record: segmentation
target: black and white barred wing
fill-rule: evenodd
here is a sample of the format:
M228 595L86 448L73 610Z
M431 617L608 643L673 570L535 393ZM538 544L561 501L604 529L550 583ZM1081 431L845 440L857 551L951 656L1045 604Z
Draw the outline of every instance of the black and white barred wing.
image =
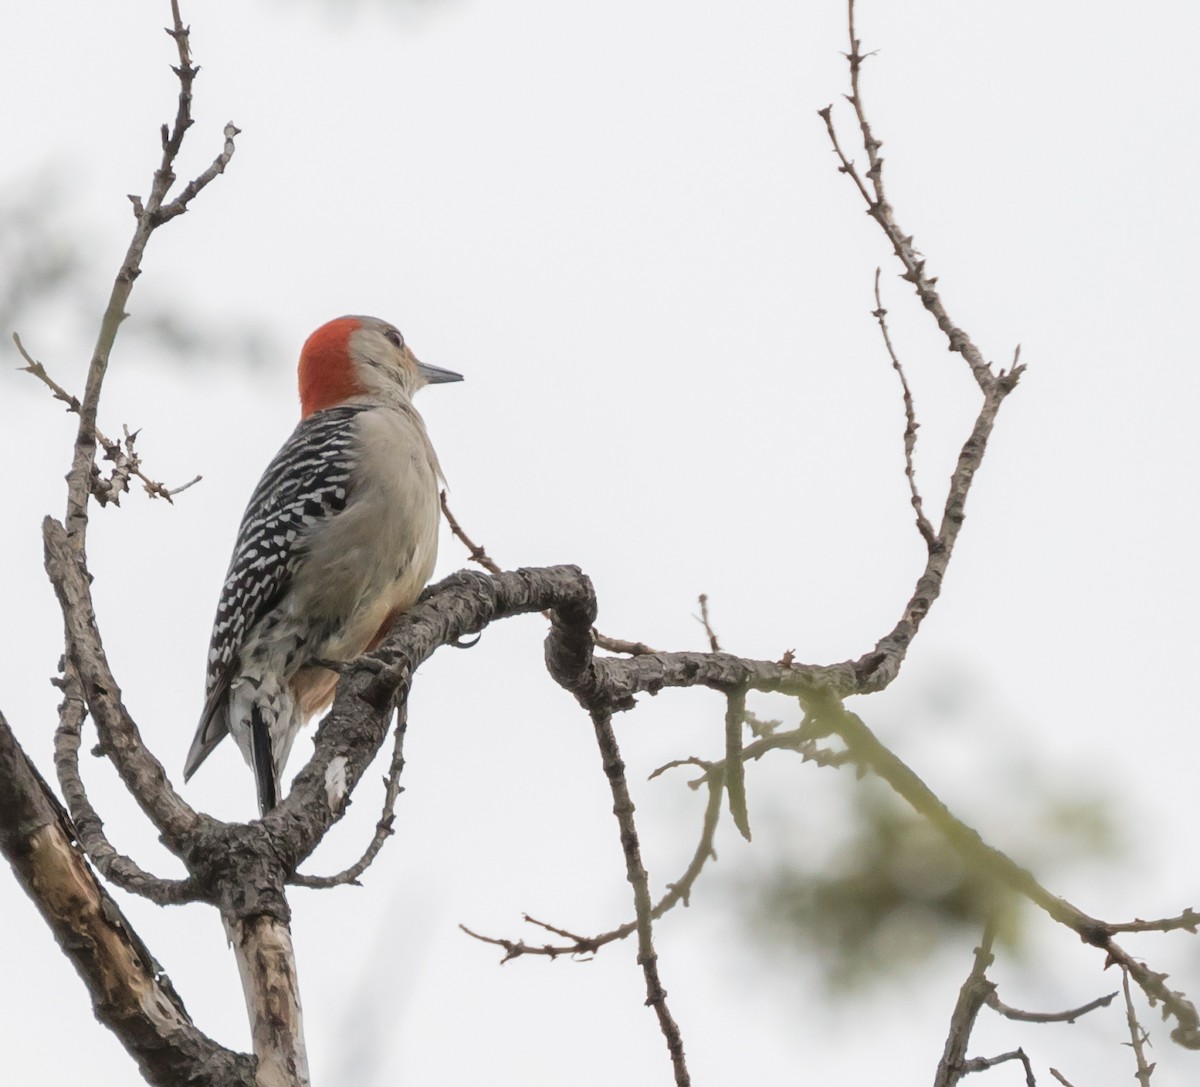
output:
M302 421L269 465L254 492L244 514L216 613L208 657L205 707L184 768L186 781L229 730L228 691L239 665L241 651L255 629L287 595L295 569L304 553L304 539L309 529L345 509L352 467L353 420L363 407L339 407L320 411Z

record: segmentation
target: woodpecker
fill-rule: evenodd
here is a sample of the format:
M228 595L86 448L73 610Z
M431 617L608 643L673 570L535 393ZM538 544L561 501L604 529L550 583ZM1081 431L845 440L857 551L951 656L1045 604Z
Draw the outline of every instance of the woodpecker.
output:
M298 366L301 421L266 469L245 510L219 600L209 648L204 709L184 767L186 782L226 734L231 733L254 773L261 814L269 813L280 797L280 776L299 728L331 703L339 675L317 662L346 662L378 644L394 617L412 606L433 572L436 557L441 469L412 396L425 385L463 380L460 374L419 362L393 325L373 317L345 316L319 327L303 345Z

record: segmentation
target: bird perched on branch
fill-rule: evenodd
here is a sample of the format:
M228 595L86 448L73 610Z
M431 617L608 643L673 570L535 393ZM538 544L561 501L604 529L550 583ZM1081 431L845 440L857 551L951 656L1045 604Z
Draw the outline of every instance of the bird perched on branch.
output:
M331 703L339 675L317 662L346 662L379 643L394 617L412 605L433 572L437 546L440 466L412 397L424 385L462 380L461 375L419 362L394 326L373 317L347 316L326 323L307 339L298 361L301 421L265 471L243 517L217 609L208 657L205 707L183 771L186 782L228 731L255 773L260 810L265 815L279 802L281 773L300 726Z

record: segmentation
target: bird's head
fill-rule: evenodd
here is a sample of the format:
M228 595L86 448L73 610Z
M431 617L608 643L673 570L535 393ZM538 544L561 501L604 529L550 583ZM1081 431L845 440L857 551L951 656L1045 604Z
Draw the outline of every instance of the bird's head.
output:
M400 395L408 399L423 385L463 380L462 375L420 362L407 346L401 333L392 325L377 318L362 316L346 316L330 321L312 333L302 348L299 364L299 388L303 417L358 397L376 397L389 401Z

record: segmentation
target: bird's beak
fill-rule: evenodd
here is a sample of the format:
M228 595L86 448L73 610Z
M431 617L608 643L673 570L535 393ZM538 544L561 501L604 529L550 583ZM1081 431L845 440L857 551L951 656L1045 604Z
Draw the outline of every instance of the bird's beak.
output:
M428 384L450 383L464 380L462 375L456 372L427 364L415 359L419 375Z

